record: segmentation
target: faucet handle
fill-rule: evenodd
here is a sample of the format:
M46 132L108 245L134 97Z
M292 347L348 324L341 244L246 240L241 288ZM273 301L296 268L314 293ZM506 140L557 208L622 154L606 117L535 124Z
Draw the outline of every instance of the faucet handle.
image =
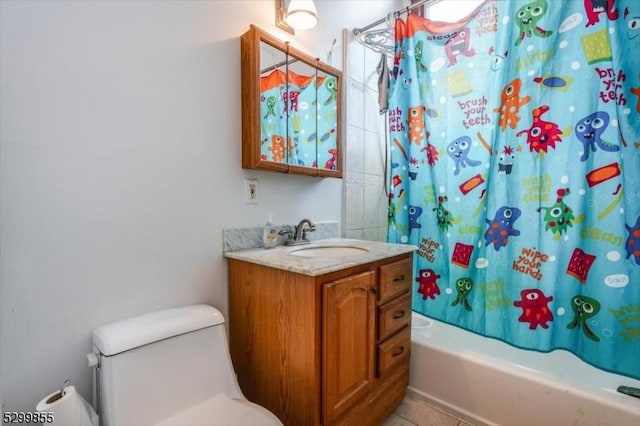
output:
M278 231L278 235L283 236L287 235L290 239L292 237L293 231L290 226L286 225L282 227L282 229Z
M294 231L291 226L285 225L278 233L278 235L287 237L285 244L289 244L290 242L294 240Z
M302 233L302 239L305 240L307 239L307 232L313 232L317 229L316 228L315 224L309 224L307 227L303 228Z

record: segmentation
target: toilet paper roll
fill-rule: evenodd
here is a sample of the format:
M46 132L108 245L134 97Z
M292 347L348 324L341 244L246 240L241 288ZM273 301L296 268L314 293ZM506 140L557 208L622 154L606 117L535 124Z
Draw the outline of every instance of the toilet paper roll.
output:
M53 425L76 426L98 426L98 418L91 405L78 394L74 386L66 386L61 396L61 394L59 390L48 395L37 404L36 409L39 412L49 412L53 413L53 422L49 423Z

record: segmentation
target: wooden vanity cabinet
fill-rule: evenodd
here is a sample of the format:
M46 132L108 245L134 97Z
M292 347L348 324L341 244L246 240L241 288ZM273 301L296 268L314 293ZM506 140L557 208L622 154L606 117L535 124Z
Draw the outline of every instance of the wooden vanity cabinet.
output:
M384 421L402 401L409 378L412 266L412 254L409 253L319 276L310 276L229 258L229 335L231 355L241 389L247 398L269 409L287 425L377 425Z

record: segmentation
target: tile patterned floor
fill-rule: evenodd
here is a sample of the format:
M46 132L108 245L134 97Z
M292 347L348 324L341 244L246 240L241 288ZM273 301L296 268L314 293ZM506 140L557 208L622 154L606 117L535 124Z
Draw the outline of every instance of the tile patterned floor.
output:
M381 426L473 426L468 423L454 416L445 413L431 406L424 401L414 397L411 393L407 393L402 403L386 421Z

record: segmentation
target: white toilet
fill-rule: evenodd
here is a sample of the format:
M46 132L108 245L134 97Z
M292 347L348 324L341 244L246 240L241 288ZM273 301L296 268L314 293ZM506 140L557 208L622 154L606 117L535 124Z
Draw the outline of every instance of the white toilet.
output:
M98 356L98 367L96 378L98 408L101 426L136 426L159 425L192 426L234 425L241 426L282 425L279 419L266 409L247 400L239 388L229 354L223 315L218 310L208 305L195 305L156 312L98 327L93 334L93 350Z

